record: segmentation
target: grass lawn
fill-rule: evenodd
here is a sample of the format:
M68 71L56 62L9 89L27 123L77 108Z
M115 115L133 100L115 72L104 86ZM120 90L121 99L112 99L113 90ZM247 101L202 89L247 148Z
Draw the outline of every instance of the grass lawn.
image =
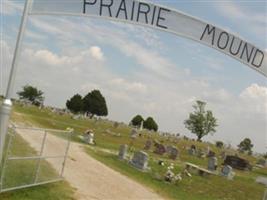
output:
M166 166L163 167L157 164L159 159L164 160L168 163L173 162L177 173L182 171L184 167L184 162L191 162L206 168L207 166L207 158L199 158L188 154L185 147L189 147L193 144L204 150L208 146L219 156L222 150L209 143L186 140L181 139L176 142L167 139L155 133L150 133L143 130L142 137L137 137L132 147L136 150L143 149L145 142L148 138L155 139L167 145L175 145L180 151L180 159L173 161L169 160L168 157L155 155L151 150L147 152L150 156L150 166L152 170L147 173L141 172L128 165L125 161L118 160L116 155L107 152L116 152L121 144L130 144L130 138L129 136L131 129L126 125L121 124L118 128L113 127L113 123L106 120L94 120L82 119L78 120L72 119L70 115L59 115L54 113L47 109L41 110L35 107L23 107L15 104L12 120L18 122L27 122L36 126L47 128L62 129L69 127L74 128L75 134L72 141L81 142L79 138L86 129L93 129L95 133L95 138L97 143L96 147L86 149L87 153L108 166L133 179L153 189L164 197L169 199L196 200L217 200L221 199L228 200L261 200L265 187L254 182L257 176L267 176L267 169L256 169L250 172L234 170L237 174L232 182L220 176L201 177L194 174L192 178L185 177L181 182L176 185L167 183L159 180L155 178L156 174L162 176L166 171ZM255 165L257 158L242 154L240 156L247 159ZM119 133L120 136L111 135L110 132ZM219 165L223 162L219 157ZM235 150L227 150L233 152Z

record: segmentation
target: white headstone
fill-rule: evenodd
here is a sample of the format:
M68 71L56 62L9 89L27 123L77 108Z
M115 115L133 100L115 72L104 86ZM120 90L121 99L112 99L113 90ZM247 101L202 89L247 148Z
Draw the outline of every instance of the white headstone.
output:
M95 144L94 141L94 133L91 131L87 131L84 135L84 142L88 144Z
M216 157L210 157L208 161L208 170L213 171L215 171L217 168L218 163L216 162L218 162Z
M138 130L142 131L143 129L143 125L144 121L141 121L140 129Z
M126 159L127 155L128 146L125 144L126 145L121 145L120 147L118 157L119 155L119 159L124 160L122 159Z
M235 174L233 171L233 168L229 165L224 165L221 171L221 175L227 177L227 179L232 180Z

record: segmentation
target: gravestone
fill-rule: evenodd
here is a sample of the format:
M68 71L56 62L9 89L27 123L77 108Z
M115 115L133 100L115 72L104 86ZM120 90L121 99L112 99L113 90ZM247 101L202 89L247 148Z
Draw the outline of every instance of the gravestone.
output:
M142 131L143 129L143 125L144 121L142 119L141 124L139 130Z
M263 184L266 188L267 186L267 178L265 177L259 176L261 177L257 177L256 179L256 183Z
M172 150L173 146L169 145L166 147L166 153L170 154Z
M243 170L251 170L252 168L252 167L247 160L244 159L237 156L228 156L230 155L226 156L226 159L225 159L223 164L225 165L229 165L234 168L236 169Z
M119 152L118 157L119 155L119 159L124 160L125 158L126 160L128 147L125 143L124 145L120 145Z
M119 127L119 123L118 122L114 122L113 126L115 129Z
M147 140L145 144L144 150L145 149L146 150L150 150L150 149L152 145L152 141L151 140Z
M209 146L207 146L206 149L206 155L209 155L210 151L211 151Z
M197 153L197 156L200 158L205 158L206 156L205 152L201 149L199 149Z
M130 138L135 139L137 137L138 133L139 132L135 129L137 128L133 128L130 133Z
M267 167L267 160L265 159L260 159L257 161L257 165L259 165L263 167Z
M189 155L196 155L196 146L195 145L191 145L190 149L188 151Z
M83 138L84 142L88 144L95 144L94 138L94 134L92 130L87 130L84 135Z
M221 171L221 175L225 177L227 177L227 179L232 180L234 177L235 173L233 172L233 168L229 165L224 165Z
M215 157L210 157L208 161L208 170L213 171L215 171L217 169L218 161L216 157L214 156Z
M214 152L210 150L208 154L207 155L208 158L213 157L216 155L215 152Z
M227 155L225 151L221 152L221 155L220 155L223 160L225 160L226 156Z
M191 147L188 151L189 155L196 155L196 150L195 149L191 149Z
M138 151L140 152L135 152L133 157L131 161L130 162L133 166L141 170L146 170L148 167L148 154L142 151Z
M178 149L174 147L171 148L171 149L169 158L173 160L177 160L176 159L179 153Z
M163 155L166 151L166 147L162 144L156 144L156 150L155 148L154 153L161 155Z
M267 188L264 193L263 199L261 200L267 200Z

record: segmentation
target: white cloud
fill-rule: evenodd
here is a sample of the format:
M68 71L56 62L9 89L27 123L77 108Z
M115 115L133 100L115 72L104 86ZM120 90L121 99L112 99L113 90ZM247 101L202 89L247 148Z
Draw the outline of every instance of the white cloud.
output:
M267 87L261 86L257 85L259 84L254 83L243 91L240 96L242 98L246 98L244 99L250 98L255 99L260 98L258 99L265 100L263 99L267 100Z
M178 73L178 71L174 69L175 65L166 58L159 53L157 48L150 48L150 46L154 47L154 42L148 42L148 37L144 37L143 40L149 47L144 47L143 42L137 42L129 36L128 32L134 30L134 32L139 32L139 34L152 35L150 32L146 33L145 29L139 28L133 28L133 25L128 25L126 29L119 26L117 29L105 26L97 25L89 20L80 19L78 24L73 20L68 20L64 18L57 19L48 17L44 18L42 17L35 17L30 20L35 27L44 32L56 38L60 38L60 42L61 46L65 46L76 45L73 38L74 34L80 41L86 42L88 39L88 35L90 35L90 38L106 45L110 45L118 49L124 54L128 57L134 58L135 60L147 70L157 74L159 76L172 76L176 73ZM91 47L90 51L92 55L100 60L104 58L102 51L99 47ZM50 22L53 21L53 24Z
M243 91L242 92L240 95L240 99L242 103L246 105L245 110L251 114L252 113L256 113L261 114L266 117L265 118L267 123L267 87L261 86L260 86L257 84L252 84Z
M24 50L24 54L26 54L25 56L33 58L31 59L33 60L37 60L46 64L53 66L60 66L69 65L74 66L73 70L74 68L75 70L75 66L80 64L87 60L92 59L98 61L102 61L104 58L103 54L100 48L96 46L94 46L89 48L89 50L84 50L79 53L66 56L67 55L62 55L62 56L52 52L46 49L38 50L35 51L31 49L28 49Z
M92 46L89 50L92 57L98 60L103 60L104 58L103 52L102 51L100 47L96 46Z
M53 65L62 65L67 62L68 58L66 57L60 57L57 55L47 50L38 50L38 51L34 53L34 57L42 62L42 61L48 64Z
M117 88L126 92L129 92L134 94L138 94L143 93L143 94L147 92L147 86L144 84L140 82L131 82L126 80L122 78L117 78L110 81L111 85L116 87Z

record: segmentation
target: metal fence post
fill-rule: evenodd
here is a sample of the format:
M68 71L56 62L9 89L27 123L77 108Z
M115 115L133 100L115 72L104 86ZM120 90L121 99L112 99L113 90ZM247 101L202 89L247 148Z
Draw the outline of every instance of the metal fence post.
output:
M73 129L72 131L70 131L68 135L67 146L64 157L62 165L62 167L60 175L61 179L63 176L64 170L68 154L68 153L70 146L71 141L71 137L73 133Z
M45 144L47 135L47 131L45 129L44 134L42 141L40 152L39 154L40 158L38 160L37 167L35 175L35 179L34 183L36 183L38 179L39 175L40 168L43 154Z
M5 143L5 138L7 133L10 114L11 112L12 104L11 100L15 79L15 77L17 69L17 65L19 57L21 50L21 46L27 22L28 14L30 8L31 2L31 0L25 0L25 4L20 26L16 43L16 45L13 58L12 63L11 69L9 77L8 85L5 98L2 105L1 104L0 113L0 163L2 166L2 159Z
M4 152L5 140L8 129L8 125L11 109L12 108L12 104L11 100L5 99L1 106L0 111L0 166L2 166L3 156Z
M15 128L16 127L12 127L10 133L10 135L7 146L6 153L5 152L6 156L3 158L3 162L1 166L0 179L0 193L2 192L3 188L4 180L6 165L8 158L11 153L11 146L16 133Z

